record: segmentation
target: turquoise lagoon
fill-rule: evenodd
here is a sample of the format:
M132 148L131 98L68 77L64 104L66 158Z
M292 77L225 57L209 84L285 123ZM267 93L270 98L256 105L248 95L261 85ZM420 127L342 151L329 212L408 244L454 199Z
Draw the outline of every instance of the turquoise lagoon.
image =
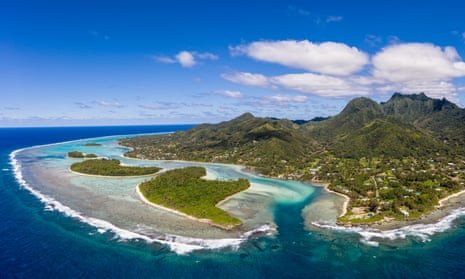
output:
M245 172L239 166L185 162L135 160L121 157L127 149L117 144L120 135L28 148L13 152L10 157L12 178L5 177L6 185L10 187L14 177L21 187L2 194L16 197L4 200L3 207L13 203L11 214L15 221L5 218L5 225L12 221L15 225L26 217L27 223L15 227L17 234L8 233L3 235L15 241L2 242L3 254L12 256L0 258L7 265L4 270L13 270L12 274L38 275L42 277L75 276L151 277L160 278L182 277L187 278L284 278L320 277L355 278L364 277L393 278L458 277L463 274L464 234L463 210L458 210L434 224L421 224L385 232L357 229L344 229L334 225L335 218L340 212L341 197L327 192L320 187L299 182L265 178ZM66 153L73 150L94 153L100 156L120 159L124 164L170 168L199 165L207 168L209 178L225 179L248 178L253 185L250 189L236 195L221 207L242 220L244 225L240 231L228 232L144 205L135 192L135 186L146 178L102 178L83 176L68 172L69 165L76 160L67 158ZM102 146L93 147L83 146L88 142L99 142ZM31 198L25 197L25 193L32 193ZM17 215L16 210L27 214Z

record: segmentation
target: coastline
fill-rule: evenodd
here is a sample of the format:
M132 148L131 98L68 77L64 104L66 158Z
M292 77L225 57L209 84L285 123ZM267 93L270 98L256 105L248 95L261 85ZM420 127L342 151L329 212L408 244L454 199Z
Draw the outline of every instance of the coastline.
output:
M226 163L206 162L200 161L178 160L165 160L145 159L126 156L126 154L122 154L121 156L127 159L145 161L162 161L179 162L198 163L214 165L225 165L234 167L242 171L255 176L267 178L283 180L284 179L280 178L270 176L266 176L256 172L254 168L250 166L236 164ZM350 201L350 197L346 195L329 189L329 183L321 181L312 180L308 183L317 187L323 187L325 191L340 196L344 198L344 202L341 206L341 214L337 217L342 217L347 213L347 209ZM231 196L229 196L223 200L218 203L217 206L227 201ZM126 146L120 144L120 145L129 149L133 149L132 147Z
M382 226L363 226L359 225L351 227L346 227L333 224L315 223L311 223L314 227L332 230L340 230L360 235L362 243L372 245L370 239L403 239L407 236L419 237L422 240L428 240L433 234L443 232L451 228L456 219L465 215L465 199L458 200L448 197L454 201L447 204L429 216L424 218L403 222L389 223L389 227L385 224ZM120 237L124 239L142 239L148 242L157 242L168 245L172 250L180 254L188 253L193 250L202 249L217 249L219 244L216 242L221 242L221 247L232 246L230 242L222 244L223 240L213 240L195 239L195 245L192 245L190 237L188 246L180 239L162 238L153 238L134 232L125 230L106 223L106 221L90 218L83 216L79 213L67 211L70 209L49 197L43 195L39 192L28 185L21 175L21 169L16 159L16 154L24 150L36 148L40 146L33 146L17 149L10 153L10 163L12 164L16 179L21 186L29 191L41 201L46 207L77 219L80 221L102 229L102 231L111 231L115 233ZM274 230L267 225L242 234L240 238L234 240L239 243L256 233L269 233ZM60 143L40 145L45 146L55 145ZM320 182L318 186L325 186ZM454 197L459 196L455 192Z
M240 231L239 237L227 238L207 238L184 236L173 234L164 234L155 237L136 231L134 231L119 227L108 221L88 216L71 208L50 196L47 195L36 189L23 177L22 166L17 155L23 151L63 144L79 142L94 139L111 138L116 136L106 136L102 137L96 137L46 144L42 144L19 148L12 151L9 155L9 163L11 166L11 170L19 187L32 194L44 206L45 210L58 212L77 221L91 226L97 229L98 233L104 233L111 232L119 239L123 241L133 240L138 241L143 241L149 244L156 243L166 245L173 252L180 255L187 254L193 251L200 250L215 250L230 247L234 249L238 248L244 241L256 235L270 235L276 232L275 228L267 224L261 226L248 231ZM158 174L169 169L163 169L155 174ZM124 134L119 136L133 136Z
M457 192L450 195L438 201L438 206L437 204L436 208L441 208L445 206L446 206L450 199L452 199L456 197L458 197L463 194L465 194L465 190L463 190L458 192Z
M334 191L330 189L329 188L330 183L326 182L318 181L311 181L312 185L318 186L319 187L323 187L325 191L335 194L344 198L344 201L342 205L341 206L341 214L337 217L341 217L347 214L348 210L348 206L350 201L350 197L344 194Z
M447 216L451 215L453 211L461 208L465 208L465 199L462 201L455 201L450 204L449 200L450 200L465 194L465 190L452 194L440 200L440 204L433 211L429 212L418 218L409 220L390 220L388 221L384 220L379 222L363 224L355 224L343 223L340 225L336 225L336 227L344 228L348 226L357 229L372 229L382 231L388 231L405 228L414 225L427 225L436 223ZM129 157L123 154L123 158L147 161L174 161L211 164L234 166L243 171L256 176L277 179L281 179L276 177L265 176L255 171L254 168L249 166L224 163L219 163L196 161L172 160L154 160ZM342 193L341 193L328 189L329 182L311 180L309 183L317 187L323 187L328 192L343 197L344 201L341 205L341 214L337 217L341 217L347 214L350 201L350 197ZM121 145L129 149L133 149L132 147Z
M144 196L140 190L140 185L139 183L136 187L136 192L141 200L145 203L158 209L160 209L180 216L199 222L208 224L215 227L230 231L241 225L241 224L234 226L224 226L213 222L209 219L203 219L192 216L177 210L173 209L154 203L150 201ZM225 201L230 198L236 194L234 194L227 197L218 203L217 204L217 205Z
M68 171L76 175L84 176L88 177L101 178L113 178L118 179L127 178L131 179L132 178L142 178L155 176L161 173L167 171L164 169L162 169L155 173L143 175L135 176L113 176L95 175L82 173L71 170L71 166L70 168L69 166Z

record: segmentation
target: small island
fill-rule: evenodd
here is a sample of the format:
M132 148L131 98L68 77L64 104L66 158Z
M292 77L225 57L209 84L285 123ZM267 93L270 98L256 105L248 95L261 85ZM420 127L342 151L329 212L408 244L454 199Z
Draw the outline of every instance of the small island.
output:
M97 158L97 155L90 153L89 154L83 153L79 151L70 151L72 152L68 152L68 157L71 158Z
M88 143L84 144L84 146L89 147L94 147L101 146L101 144L97 143Z
M201 167L187 167L187 168L171 170L164 173L148 181L141 183L138 187L138 191L142 196L143 200L157 207L163 207L182 215L186 215L193 218L224 229L231 229L241 224L241 221L215 206L234 194L248 189L250 185L249 181L245 179L241 179L233 181L209 180L202 179L206 174L205 168Z
M89 175L108 176L138 176L154 174L158 172L161 169L157 167L146 167L126 166L122 166L119 160L115 159L93 159L91 160L86 160L82 162L78 162L71 165L70 170L77 173Z

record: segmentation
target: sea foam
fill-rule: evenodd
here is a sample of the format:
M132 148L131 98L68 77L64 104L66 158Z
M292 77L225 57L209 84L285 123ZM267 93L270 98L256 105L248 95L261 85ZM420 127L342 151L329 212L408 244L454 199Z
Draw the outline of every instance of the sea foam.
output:
M117 235L120 240L141 240L150 243L157 243L166 245L174 252L178 254L185 254L196 250L209 249L218 249L227 248L238 249L241 243L255 235L271 235L276 229L270 225L263 225L253 230L243 233L239 238L213 239L207 239L195 238L173 235L165 235L155 238L136 232L128 230L118 227L107 221L91 217L85 216L79 212L63 204L55 199L40 192L32 187L24 178L21 169L22 167L17 158L18 153L28 148L14 150L10 155L10 163L12 166L16 181L20 184L21 187L27 190L39 199L45 206L45 210L56 211L90 225L96 228L99 233L111 232ZM30 148L44 147L43 146L36 146Z
M455 220L460 217L465 215L465 208L459 208L452 211L446 216L443 217L434 223L422 224L422 223L410 225L395 229L389 230L381 230L369 228L353 227L346 227L333 224L318 222L312 222L313 225L322 228L355 233L359 234L361 237L361 242L368 245L374 246L378 246L379 244L378 240L384 239L387 240L406 239L408 237L416 238L424 242L430 240L432 235L451 229Z

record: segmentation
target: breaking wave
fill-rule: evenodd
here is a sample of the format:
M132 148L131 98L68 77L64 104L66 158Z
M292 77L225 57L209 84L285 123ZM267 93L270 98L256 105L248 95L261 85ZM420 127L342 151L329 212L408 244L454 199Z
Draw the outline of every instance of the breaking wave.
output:
M196 250L209 249L216 249L227 248L238 249L241 244L252 236L259 235L270 235L274 233L275 229L272 225L263 225L253 230L243 233L239 238L209 239L193 238L174 235L165 235L154 238L143 234L118 227L107 221L91 217L85 216L79 212L65 205L53 198L48 196L33 188L24 178L21 169L21 165L16 157L18 153L28 148L14 150L10 155L10 162L16 180L22 188L26 189L40 200L45 206L45 210L56 211L97 228L98 233L112 232L117 235L118 239L123 241L128 240L141 240L150 243L157 243L167 245L174 252L178 254L185 254Z
M440 233L452 228L455 220L460 217L465 216L465 208L459 208L451 211L448 215L443 217L436 222L425 224L418 224L408 225L400 228L388 230L381 230L369 228L353 227L346 227L333 224L318 222L311 222L314 226L322 228L355 233L359 234L361 237L361 242L368 245L375 246L379 246L379 240L384 239L388 240L405 239L408 237L416 238L424 242L429 241L431 236L437 233Z

